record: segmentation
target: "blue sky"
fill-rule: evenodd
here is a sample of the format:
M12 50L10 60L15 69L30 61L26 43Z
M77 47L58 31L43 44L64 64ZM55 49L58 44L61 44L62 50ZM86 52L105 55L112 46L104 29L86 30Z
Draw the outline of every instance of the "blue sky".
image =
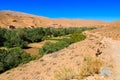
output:
M24 12L37 15L43 16L51 18L65 18L80 19L97 20L109 21L113 21L120 20L120 1L118 0L1 0L0 3L0 10L10 10Z

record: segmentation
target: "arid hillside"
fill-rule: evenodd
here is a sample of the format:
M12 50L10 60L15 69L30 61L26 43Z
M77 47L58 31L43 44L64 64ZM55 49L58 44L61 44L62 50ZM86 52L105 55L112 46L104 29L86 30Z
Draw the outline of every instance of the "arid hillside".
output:
M7 11L0 11L0 26L6 28L7 28L7 26L11 25L22 28L25 27L33 26L38 27L86 27L99 26L104 25L104 26L108 24L107 22L98 21L94 20L83 20L67 19L62 19L64 18L58 19L52 19L40 16L37 16L33 15L20 12L9 11L5 10Z
M111 26L115 26L119 27L120 25L120 20L116 21L110 23Z
M39 59L23 65L8 71L0 75L0 80L39 80L59 80L57 76L56 78L56 75L59 70L63 70L62 74L62 78L66 74L70 77L74 75L73 72L78 73L79 73L79 70L80 66L85 64L87 64L83 61L89 59L88 55L89 56L90 56L94 59L102 60L104 64L102 66L101 70L101 74L85 77L85 80L118 80L120 79L119 75L119 71L120 63L119 65L120 58L119 54L118 54L120 50L119 51L120 44L119 39L120 34L119 31L120 27L113 27L109 26L111 27L107 27L99 28L98 29L91 31L87 31L83 33L86 35L87 35L87 39L83 41L70 45L69 47L51 54L46 55ZM102 68L104 71L104 67L107 67L110 71L110 73L104 72L103 71L104 75L108 75L106 76L102 76ZM99 67L97 66L89 66L88 70L93 68L90 67ZM76 77L72 77L74 78L69 80L80 80L78 79L73 79ZM98 56L96 56L97 53L102 53ZM80 69L80 70L84 69L85 66ZM68 69L68 74L66 69L66 68ZM71 70L71 69L73 69L72 73ZM64 71L65 68L65 73ZM70 68L70 73L69 71ZM60 74L59 77L61 76ZM99 52L98 50L99 48ZM86 72L87 74L87 71Z

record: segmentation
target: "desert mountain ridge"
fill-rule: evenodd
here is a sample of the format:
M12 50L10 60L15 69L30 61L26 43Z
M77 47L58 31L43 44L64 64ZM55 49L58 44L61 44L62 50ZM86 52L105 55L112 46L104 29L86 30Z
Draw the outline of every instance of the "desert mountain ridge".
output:
M1 11L0 12L0 26L6 28L8 27L6 26L12 25L18 27L16 28L21 28L30 26L43 27L88 27L97 26L101 26L101 25L105 26L109 24L108 22L99 21L95 20L87 20L71 19L62 18L54 19L48 18L46 17L38 16L30 14L19 12L7 10L3 10Z

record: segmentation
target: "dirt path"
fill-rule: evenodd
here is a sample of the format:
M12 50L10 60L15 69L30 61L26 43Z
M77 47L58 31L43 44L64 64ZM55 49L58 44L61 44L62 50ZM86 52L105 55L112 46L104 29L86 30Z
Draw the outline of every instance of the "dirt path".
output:
M103 41L107 43L104 44L107 44L109 46L105 51L105 53L110 54L110 56L111 56L114 68L114 71L112 73L112 79L115 80L120 80L120 41L109 39L111 38L104 38Z
M114 80L120 80L120 41L117 41L113 40L109 43L111 43L111 49L109 50L113 50L110 52L112 52L113 60L115 68L115 70L113 74L113 76Z
M110 72L112 73L110 77L113 79L111 80L120 80L120 41L114 40L110 39L112 38L105 37L101 35L98 33L92 33L86 32L86 33L89 38L89 35L91 39L91 37L95 37L95 39L99 39L97 38L101 39L102 44L104 45L105 49L103 51L105 57L106 55L106 61L108 57L108 59L111 58L110 60L112 61L108 62L109 65L109 63L113 65L114 68L113 71Z

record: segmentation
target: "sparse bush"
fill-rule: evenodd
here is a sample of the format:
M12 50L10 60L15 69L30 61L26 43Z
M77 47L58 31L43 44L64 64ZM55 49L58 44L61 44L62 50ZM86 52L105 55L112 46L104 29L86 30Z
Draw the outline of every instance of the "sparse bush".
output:
M82 65L81 67L80 65L79 74L79 78L83 78L94 75L95 74L99 74L100 72L100 70L103 64L103 61L99 59L95 59L91 57L86 57L85 56L84 61Z
M55 72L55 79L58 80L69 80L76 79L76 74L74 70L70 68L65 68L61 69Z
M100 70L102 66L104 63L102 60L93 58L91 57L85 57L83 63L83 65L82 63L78 71L76 73L75 70L74 70L70 68L65 68L59 69L59 70L55 72L55 80L73 80L71 79L80 80L84 80L86 77L96 75L94 74L99 74L100 72Z

